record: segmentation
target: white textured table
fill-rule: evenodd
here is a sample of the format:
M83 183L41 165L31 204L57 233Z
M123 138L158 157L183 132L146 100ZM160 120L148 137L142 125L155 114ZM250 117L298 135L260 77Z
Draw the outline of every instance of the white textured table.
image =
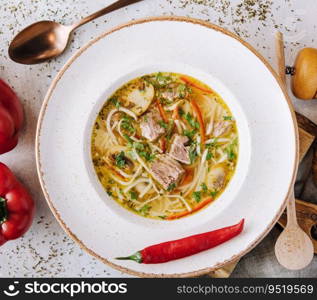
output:
M37 206L37 214L31 230L21 239L8 243L0 248L0 277L37 276L58 276L117 277L128 276L105 265L85 253L65 234L52 215L43 197L37 177L34 154L34 142L37 117L46 91L52 79L68 58L86 42L114 26L132 19L160 15L179 15L200 18L222 26L238 34L252 45L272 63L274 63L274 30L279 28L285 35L287 44L286 59L291 65L298 49L305 46L317 47L314 37L317 33L316 22L317 1L313 0L298 1L294 0L271 1L265 0L233 0L229 1L209 0L146 0L131 7L111 14L83 27L77 31L67 52L61 57L48 63L32 66L18 65L9 60L7 54L8 43L17 32L28 24L45 19L61 21L68 24L79 18L97 10L112 2L111 0L0 0L0 77L9 82L23 101L26 117L26 121L18 147L8 154L0 156L0 161L6 163L12 169L31 191ZM278 230L273 231L254 251L242 260L233 274L236 277L290 276L295 277L317 276L317 257L311 266L302 271L290 272L278 266L274 256L272 246ZM317 122L317 101L304 102L294 99L294 103L298 111Z

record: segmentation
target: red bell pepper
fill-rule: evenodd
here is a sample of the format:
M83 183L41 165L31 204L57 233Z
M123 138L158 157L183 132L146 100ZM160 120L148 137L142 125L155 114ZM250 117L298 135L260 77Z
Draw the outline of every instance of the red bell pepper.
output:
M35 210L34 203L31 196L25 188L16 178L7 166L0 162L0 246L6 242L21 237L29 228L31 226Z
M162 263L185 257L210 249L231 239L242 232L244 225L244 218L238 224L223 228L212 231L183 238L178 240L170 241L150 246L127 257L118 257L119 260L131 260L145 264L153 264Z
M18 141L18 133L22 125L23 121L23 111L22 106L20 101L14 92L4 81L0 79L0 154L6 153L11 150L17 145Z

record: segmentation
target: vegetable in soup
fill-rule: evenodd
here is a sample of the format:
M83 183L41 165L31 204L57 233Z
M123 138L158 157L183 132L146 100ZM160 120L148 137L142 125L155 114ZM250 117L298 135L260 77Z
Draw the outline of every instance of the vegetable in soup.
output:
M100 111L93 127L91 149L94 167L99 179L109 196L125 208L142 216L156 219L171 220L189 215L207 206L221 195L232 177L237 164L238 150L238 134L235 119L227 105L217 93L205 84L189 76L175 73L154 73L130 81L117 90L106 102Z

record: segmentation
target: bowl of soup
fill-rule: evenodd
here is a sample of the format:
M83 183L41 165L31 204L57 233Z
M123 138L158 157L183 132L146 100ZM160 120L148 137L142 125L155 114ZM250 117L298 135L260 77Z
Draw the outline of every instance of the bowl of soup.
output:
M100 111L93 127L91 146L91 154L94 168L100 182L110 197L126 209L144 217L165 220L172 220L184 217L199 211L220 197L235 172L238 157L239 139L234 117L225 102L213 89L196 79L183 74L158 72L133 79L125 84L112 94Z
M49 206L64 230L88 253L114 268L137 276L158 277L188 277L207 273L243 256L265 237L283 211L295 175L297 158L297 143L296 126L288 100L274 70L253 48L231 33L209 23L187 18L161 17L133 21L105 33L82 48L68 61L53 81L44 101L39 118L36 137L36 162L41 186ZM237 223L241 218L245 218L245 230L237 237L217 247L192 256L156 265L137 264L130 261L117 261L116 257L130 254L147 246L217 229Z

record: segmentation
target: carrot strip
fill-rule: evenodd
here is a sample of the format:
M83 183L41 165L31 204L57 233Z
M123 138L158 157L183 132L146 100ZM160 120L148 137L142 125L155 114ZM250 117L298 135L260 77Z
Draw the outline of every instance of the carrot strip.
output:
M185 185L186 185L191 182L194 176L194 174L193 169L186 169L185 167L185 174L179 186L180 187L184 186Z
M164 154L166 150L166 139L165 137L161 137L159 140L159 144L161 149Z
M168 123L168 119L162 106L159 100L157 100L156 103L159 110L160 114L162 118L165 123Z
M209 88L208 89L201 86L197 84L190 79L186 77L182 76L181 75L180 79L189 85L204 92L211 94L215 92Z
M200 132L201 140L202 145L204 145L206 139L205 132L205 128L204 123L201 112L196 102L195 102L192 98L190 103L191 103L193 110L194 110L198 120L200 128Z
M178 104L173 111L172 116L172 117L174 120L178 120L179 118L179 109Z
M195 212L199 210L207 205L213 201L213 198L207 198L207 199L200 203L196 206L195 206L193 210L189 212L188 211L173 215L170 216L165 219L169 220L173 220L186 216Z

